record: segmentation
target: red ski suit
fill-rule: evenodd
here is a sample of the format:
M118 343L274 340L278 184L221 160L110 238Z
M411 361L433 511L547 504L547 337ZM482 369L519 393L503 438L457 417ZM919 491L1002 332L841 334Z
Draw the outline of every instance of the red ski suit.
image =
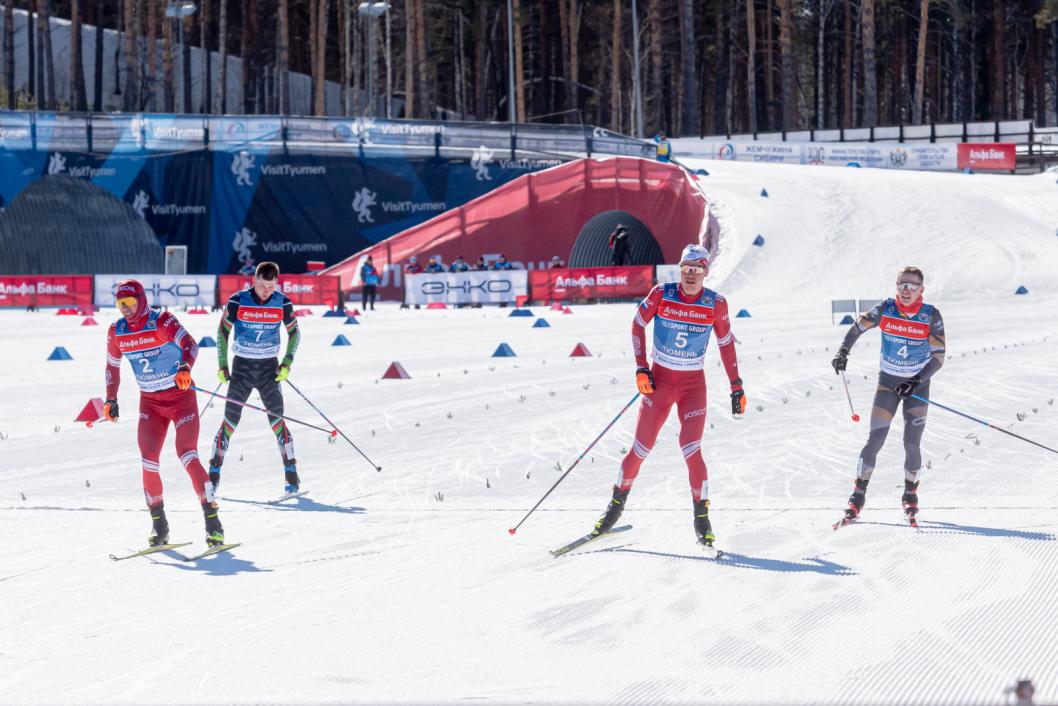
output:
M644 461L651 451L672 407L676 405L680 420L679 442L687 465L692 496L695 501L708 498L708 473L701 451L701 443L706 418L707 396L706 380L702 363L710 332L715 332L722 360L733 389L741 389L734 340L731 332L726 299L706 288L696 297L689 297L676 285L657 285L640 304L632 325L632 341L637 367L647 368L645 328L657 315L661 321L655 321L654 362L651 367L656 391L642 397L632 448L622 461L618 485L623 490L630 489ZM667 349L685 356L685 360L675 360L664 353ZM674 341L679 350L667 345Z
M138 441L141 457L143 487L147 504L151 508L163 502L163 487L159 472L159 459L170 422L175 426L175 443L179 458L190 478L201 503L207 502L205 486L209 478L198 457L199 418L195 391L178 389L168 376L162 376L145 386L163 388L156 391L141 390L139 410ZM190 366L194 365L198 350L197 344L175 317L168 313L151 313L144 296L135 321L117 321L109 327L107 339L106 399L116 399L120 381L120 364L122 355L143 354L145 350L154 353L165 346L174 344L179 347L179 359ZM149 360L142 367L151 370ZM146 384L138 376L142 389Z

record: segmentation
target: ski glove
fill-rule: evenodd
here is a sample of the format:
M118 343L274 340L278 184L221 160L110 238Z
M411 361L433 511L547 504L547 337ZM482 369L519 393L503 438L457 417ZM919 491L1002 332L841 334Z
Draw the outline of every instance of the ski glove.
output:
M113 398L105 400L103 407L103 417L108 421L117 422L119 415L119 409L117 400Z
M835 371L836 375L846 370L847 363L847 359L849 352L848 348L841 347L836 356L832 359L831 364Z
M217 376L218 380L222 383L228 383L230 380L230 374L229 370L227 366L224 366L217 370Z
M275 378L275 382L281 382L287 380L289 376L290 370L289 364L284 363L279 369Z
M746 397L742 388L742 380L738 378L731 383L731 392L730 397L731 399L732 413L735 418L740 418L744 415L747 404Z
M898 384L895 389L897 396L901 398L909 398L914 392L914 390L923 382L919 376L915 376Z
M636 370L636 382L638 390L642 394L650 394L654 392L656 388L652 373L649 368L643 367Z
M191 387L192 383L190 371L190 366L185 362L181 362L178 366L178 370L175 377L175 385L181 390L187 390Z

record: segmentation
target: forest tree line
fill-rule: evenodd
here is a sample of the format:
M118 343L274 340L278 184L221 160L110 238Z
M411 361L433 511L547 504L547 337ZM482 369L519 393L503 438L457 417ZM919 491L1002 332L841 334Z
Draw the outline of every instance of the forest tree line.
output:
M688 135L1029 118L1044 127L1058 117L1058 0L639 0L635 18L631 0L512 0L516 120L595 124L626 133L634 130L633 73L637 24L644 134ZM290 113L289 70L312 77L312 113L324 115L325 81L340 84L342 114L384 117L508 120L508 3L503 0L391 0L389 11L374 20L358 12L359 0L195 0L194 12L182 20L166 18L166 0L4 0L3 105L53 110L100 111L104 60L119 63L123 110L198 113ZM69 19L73 27L69 51L69 102L57 103L50 17ZM191 81L189 62L177 56L177 22L183 22L184 57L190 44L204 50L199 100L175 88ZM15 8L27 11L37 29L16 52L12 19ZM121 33L117 56L103 56L102 29ZM97 27L94 56L83 55L81 25ZM88 103L83 66L95 61L93 104ZM228 75L224 56L241 56L241 75ZM16 87L14 65L25 61L29 80ZM236 82L242 87L240 105L227 95ZM376 104L365 103L369 80Z

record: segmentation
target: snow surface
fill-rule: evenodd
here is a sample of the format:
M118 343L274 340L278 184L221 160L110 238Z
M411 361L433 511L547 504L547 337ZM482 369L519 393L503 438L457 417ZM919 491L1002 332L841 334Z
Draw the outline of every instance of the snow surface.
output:
M882 450L861 523L832 532L846 500L867 421L855 424L829 361L846 327L831 325L829 298L885 297L901 265L917 264L927 272L927 297L945 313L950 357L932 385L934 398L1052 447L1058 447L1058 277L1058 188L1053 177L997 177L703 162L712 174L702 180L726 229L709 284L753 316L733 322L751 409L743 421L732 420L715 349L705 363L712 390L704 447L721 561L706 559L695 549L687 475L670 418L630 497L624 519L635 529L556 560L546 551L584 534L602 511L635 423L629 412L513 537L507 533L633 394L629 305L574 307L572 316L537 308L551 329L497 310L401 311L387 303L352 327L335 318L308 317L292 380L379 464L378 474L341 439L293 426L306 497L285 506L268 506L284 482L274 439L258 412L245 412L223 473L221 515L235 552L188 564L164 554L114 564L107 554L141 547L151 525L143 506L135 426L137 392L125 365L121 423L87 428L70 422L87 399L103 394L104 327L116 313L99 312L100 327L80 327L80 318L0 311L0 345L6 365L0 435L0 703L480 703L1001 704L1018 678L1034 679L1038 703L1058 703L1058 456L934 407L923 441L922 530L903 522L901 421ZM173 539L203 543L202 517L169 441L161 462ZM872 331L853 351L848 371L856 411L867 418L877 369L878 337ZM180 315L195 336L214 335L215 316ZM222 414L217 406L205 414L199 448L203 457ZM212 390L215 350L204 349L195 377ZM307 421L321 421L304 401L288 391L287 413ZM392 359L404 363L411 380L377 380ZM74 361L45 362L55 345L66 346ZM517 358L490 358L499 342L509 342ZM577 341L587 344L593 358L567 358ZM351 347L329 346L339 332Z

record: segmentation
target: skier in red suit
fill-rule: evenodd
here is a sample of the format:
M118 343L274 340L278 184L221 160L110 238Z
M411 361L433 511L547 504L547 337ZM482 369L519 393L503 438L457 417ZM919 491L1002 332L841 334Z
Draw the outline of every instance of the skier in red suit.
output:
M640 467L653 448L661 428L675 404L680 418L679 442L687 465L694 512L694 526L699 543L712 547L715 538L708 515L708 472L700 449L706 418L707 394L704 359L710 336L715 331L721 356L730 384L732 413L739 418L745 412L746 400L739 375L733 334L730 329L727 303L724 297L702 285L708 270L708 252L699 245L688 245L681 255L679 283L656 285L639 306L632 324L632 343L637 366L636 375L637 386L642 396L633 446L622 462L619 477L604 515L595 525L594 535L611 531L620 516ZM645 327L653 320L653 365L648 368L645 345Z
M191 480L204 512L208 545L224 544L223 528L219 520L212 485L198 457L199 419L195 392L189 389L193 385L190 373L198 352L197 343L174 316L149 308L142 284L135 280L125 280L117 285L116 304L123 317L109 327L107 337L106 394L104 417L116 423L119 415L117 396L120 380L120 365L122 356L129 360L141 392L139 409L138 442L140 448L144 493L153 524L149 540L151 547L169 542L169 526L165 515L159 462L160 454L170 422L174 426L177 453Z

